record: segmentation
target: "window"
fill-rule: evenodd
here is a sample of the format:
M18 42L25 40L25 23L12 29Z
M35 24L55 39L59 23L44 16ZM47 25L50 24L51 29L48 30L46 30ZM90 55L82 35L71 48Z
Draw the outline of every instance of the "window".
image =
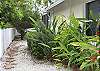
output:
M90 12L91 11L92 11L94 16L96 16L100 15L100 0L95 0L97 1L93 1L91 2L86 4L86 16L89 20L92 19L89 14ZM87 35L91 36L89 35L95 35L96 31L96 24L91 22L87 24L91 25L89 26L91 27L87 30L86 34L87 32ZM97 16L96 18L98 18Z

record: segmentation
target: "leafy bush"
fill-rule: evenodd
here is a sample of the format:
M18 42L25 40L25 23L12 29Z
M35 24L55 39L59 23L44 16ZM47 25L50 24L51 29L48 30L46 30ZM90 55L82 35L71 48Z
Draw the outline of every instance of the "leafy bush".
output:
M13 27L17 29L17 30L21 35L22 40L25 34L25 29L31 27L32 25L31 24L31 20L30 22L29 16L34 17L38 15L32 10L33 8L33 4L34 2L30 0L31 1L21 0L0 0L0 20L3 22L8 24L9 22L12 26L13 24ZM37 17L35 18L37 18L41 17L39 16Z
M80 21L73 16L72 16L68 18L70 19L68 20L67 21L64 17L61 22L60 20L59 22L59 18L61 20L60 18L55 17L53 23L50 24L49 27L48 27L40 21L35 21L34 19L30 18L33 22L34 30L33 32L28 32L26 36L28 42L29 48L30 49L31 49L32 54L39 58L44 58L48 59L53 58L60 66L61 62L63 65L67 65L70 66L75 64L76 65L80 67L80 69L85 71L85 70L89 71L87 70L92 69L95 71L97 68L98 70L97 66L97 62L96 58L98 55L98 53L96 53L96 47L90 44L90 42L95 40L96 37L94 36L88 36L85 34L84 34L87 28L83 28L82 33L79 28L80 26ZM85 22L84 24L86 24Z
M53 45L50 44L50 41L53 41L54 35L54 33L48 28L47 28L45 24L44 24L38 20L33 20L35 19L30 18L33 22L34 23L33 26L35 27L35 31L33 32L28 32L26 35L27 41L30 41L28 43L30 44L28 44L30 49L32 50L32 54L36 56L38 58L42 58L50 56L52 50L50 50L52 49L48 47Z
M69 23L68 21L66 28L65 26L58 35L57 34L55 38L56 42L60 45L57 47L52 49L55 51L55 56L57 61L63 62L63 60L66 60L65 64L66 63L70 66L75 64L76 65L81 67L79 68L86 71L90 71L88 70L92 67L90 66L95 67L94 69L96 69L96 62L97 64L96 59L93 59L94 61L95 62L91 61L92 58L90 57L94 57L96 58L98 55L96 52L96 47L88 43L91 42L92 38L96 38L92 36L91 37L84 34L84 31L83 33L78 30L80 25L80 21L73 16L72 15L69 19ZM85 67L84 62L86 62L89 61L87 65Z
M57 44L53 43L55 35L57 34L56 29L58 28L56 28L58 24L58 20L57 17L55 17L53 23L52 23L48 26L47 26L39 20L35 20L30 17L30 18L33 22L34 24L33 25L34 29L33 32L28 32L26 35L26 36L28 43L29 47L32 51L32 54L36 56L38 58L43 58L52 59L52 48L56 47L56 45ZM65 22L60 22L60 24L63 24Z

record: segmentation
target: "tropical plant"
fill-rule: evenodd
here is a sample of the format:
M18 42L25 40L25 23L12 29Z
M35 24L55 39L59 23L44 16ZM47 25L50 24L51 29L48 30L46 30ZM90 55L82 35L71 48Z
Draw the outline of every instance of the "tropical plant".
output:
M78 30L80 25L79 21L80 23L80 21L73 16L72 15L69 19L69 24L68 22L66 28L63 28L60 33L60 34L57 35L55 39L56 41L59 45L58 47L52 49L55 51L55 55L58 61L58 59L61 61L66 60L68 65L71 66L69 65L75 64L79 66L81 66L81 63L83 67L83 63L91 57L93 56L96 57L97 55L96 51L96 47L90 44L89 42L92 42L89 40L96 37L94 37L90 36L92 37L87 36L83 33L82 33Z
M27 41L28 41L29 49L31 49L32 54L36 56L38 58L44 58L48 59L52 58L59 64L57 65L61 65L61 63L64 65L69 65L67 66L76 65L81 68L80 69L85 71L86 70L88 71L90 69L94 70L94 71L98 69L97 61L96 58L98 55L98 53L96 53L96 46L94 46L89 42L96 41L97 41L97 37L93 36L87 36L85 33L87 29L89 26L89 24L87 28L86 27L82 28L84 29L83 32L80 28L80 22L82 22L82 21L79 20L73 16L70 16L68 20L67 21L65 17L62 18L64 19L62 19L59 17L55 17L53 23L52 23L47 26L40 20L35 20L35 19L30 17L30 18L33 22L33 24L34 30L32 32L28 32L26 35ZM85 23L83 22L85 24L87 23Z
M34 28L33 32L28 32L26 35L26 37L29 42L29 44L28 44L30 49L32 49L32 54L38 57L43 57L41 58L46 57L48 59L50 59L50 56L52 59L52 48L56 46L56 44L51 41L54 41L54 38L57 33L56 30L56 28L58 24L58 19L55 19L58 17L55 17L53 23L51 23L51 24L47 26L42 22L41 22L40 18L38 21L38 19L36 20L30 17L30 18L33 22L33 26ZM63 22L59 24L65 23ZM34 44L31 44L32 43Z

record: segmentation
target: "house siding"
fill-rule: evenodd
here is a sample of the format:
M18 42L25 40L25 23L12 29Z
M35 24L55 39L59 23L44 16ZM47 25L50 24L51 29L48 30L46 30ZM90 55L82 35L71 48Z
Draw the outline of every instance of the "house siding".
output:
M86 17L86 3L93 1L95 0L65 0L64 2L49 10L52 14L51 13L52 16L59 15L63 15L67 17L71 15L72 14L73 14L77 17L79 18Z

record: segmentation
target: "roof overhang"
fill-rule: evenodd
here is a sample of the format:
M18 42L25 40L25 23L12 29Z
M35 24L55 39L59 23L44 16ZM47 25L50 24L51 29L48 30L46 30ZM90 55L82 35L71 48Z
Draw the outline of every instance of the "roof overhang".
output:
M47 11L51 9L64 2L66 0L58 0L46 8Z

